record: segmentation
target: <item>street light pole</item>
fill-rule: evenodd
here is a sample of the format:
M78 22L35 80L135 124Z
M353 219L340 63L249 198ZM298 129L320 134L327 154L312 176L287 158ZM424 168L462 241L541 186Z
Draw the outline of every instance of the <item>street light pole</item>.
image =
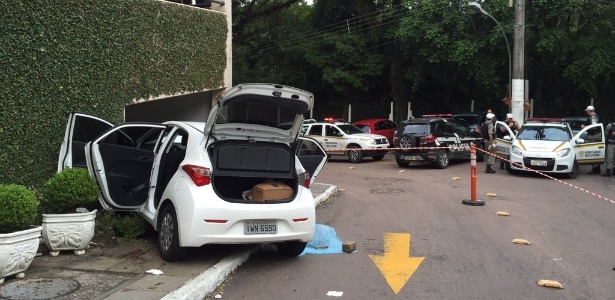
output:
M519 125L523 125L525 121L524 114L525 91L524 68L525 64L524 60L525 56L525 38L524 34L525 24L525 0L516 0L515 13L514 53L514 65L512 87L512 102L511 104L513 117L518 121Z
M475 2L470 2L468 5L471 9L477 12L479 12L489 17L497 24L501 31L503 35L504 39L506 43L508 54L508 69L509 67L508 76L508 80L507 87L511 88L512 80L512 70L511 53L509 43L506 35L502 27L498 21L491 15L483 9L479 3ZM511 108L509 106L509 112Z

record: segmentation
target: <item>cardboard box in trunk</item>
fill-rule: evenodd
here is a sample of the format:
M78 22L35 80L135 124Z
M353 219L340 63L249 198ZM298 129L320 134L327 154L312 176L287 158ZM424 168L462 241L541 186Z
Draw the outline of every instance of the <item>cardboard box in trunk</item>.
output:
M254 186L251 192L251 197L252 201L257 202L263 202L270 201L283 200L289 198L293 195L293 189L285 183L276 181L272 181L258 184Z

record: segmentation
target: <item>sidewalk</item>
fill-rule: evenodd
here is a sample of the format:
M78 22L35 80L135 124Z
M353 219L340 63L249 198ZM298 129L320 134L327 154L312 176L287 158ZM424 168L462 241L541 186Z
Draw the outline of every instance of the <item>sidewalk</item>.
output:
M188 259L171 263L165 261L159 256L156 241L143 241L119 244L113 240L106 241L95 237L95 243L82 256L76 256L71 252L62 252L56 257L50 257L46 251L34 259L23 279L7 278L0 286L0 300L25 299L48 299L61 300L84 299L114 300L119 299L143 300L148 299L203 299L215 289L228 275L249 258L253 251L257 250L260 246L222 245L213 245L190 249ZM337 194L337 186L314 183L311 188L317 206ZM144 273L152 268L164 272L160 276Z

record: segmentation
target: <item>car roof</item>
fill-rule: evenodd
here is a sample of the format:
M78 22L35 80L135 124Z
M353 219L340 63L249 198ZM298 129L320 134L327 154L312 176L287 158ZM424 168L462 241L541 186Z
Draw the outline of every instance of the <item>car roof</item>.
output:
M390 120L386 118L374 118L372 119L365 119L353 122L353 124L362 123L369 123L369 124L378 122L386 120Z

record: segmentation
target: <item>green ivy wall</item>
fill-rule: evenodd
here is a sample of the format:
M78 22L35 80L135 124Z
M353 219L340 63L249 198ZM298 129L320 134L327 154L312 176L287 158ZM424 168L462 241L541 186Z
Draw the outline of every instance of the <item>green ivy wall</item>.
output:
M10 1L0 5L0 153L0 184L16 183L38 188L55 172L58 154L69 113L75 111L97 115L115 122L123 121L123 107L134 99L146 98L183 92L209 90L223 87L226 53L227 23L224 14L162 1L148 0L66 0L62 1Z

